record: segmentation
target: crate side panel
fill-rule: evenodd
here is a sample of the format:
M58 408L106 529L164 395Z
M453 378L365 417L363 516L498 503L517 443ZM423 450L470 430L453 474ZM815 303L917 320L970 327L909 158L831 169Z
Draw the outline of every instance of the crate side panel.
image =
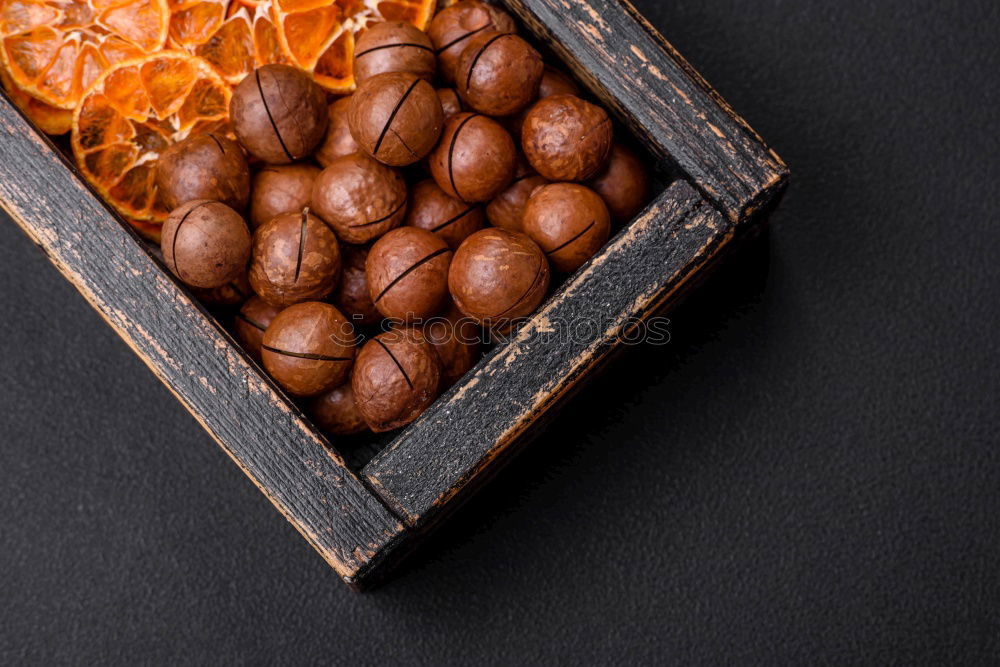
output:
M536 421L621 342L621 335L678 290L727 244L734 234L733 227L689 185L680 181L669 188L635 221L572 278L522 327L508 345L500 346L473 373L442 398L362 471L371 484L409 524L424 525L456 494L486 472L532 423Z
M219 327L168 274L131 232L126 229L71 169L59 152L34 130L7 99L0 94L0 204L106 320L183 403L272 502L345 579L351 580L365 572L404 531L401 524L345 465Z
M505 4L533 31L540 41L553 49L585 84L639 136L653 154L675 166L733 221L745 219L784 186L788 170L781 160L658 32L625 0L505 0Z

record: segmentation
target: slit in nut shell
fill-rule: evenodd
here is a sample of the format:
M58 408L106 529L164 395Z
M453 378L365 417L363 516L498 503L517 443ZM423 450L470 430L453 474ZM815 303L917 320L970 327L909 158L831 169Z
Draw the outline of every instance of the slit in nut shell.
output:
M383 164L363 153L355 153L337 159L322 171L314 183L311 201L312 210L335 231L338 238L347 243L361 244L370 242L401 224L405 216L407 201L407 187L401 174L396 170Z
M333 292L340 278L341 264L339 245L333 231L306 208L301 211L279 215L257 229L254 235L252 259L250 269L250 280L255 292L268 302L278 306L287 306L301 302L323 299Z
M450 83L455 81L458 62L470 39L483 32L493 30L505 33L516 33L516 24L508 13L496 6L479 0L462 0L439 12L430 23L427 32L436 50L439 72L444 80Z
M174 275L191 287L207 289L220 287L237 279L243 272L250 257L250 233L245 221L236 211L219 201L193 200L172 211L163 226L161 244L165 263Z
M272 164L286 164L308 157L322 141L327 129L327 112L326 95L310 76L298 68L279 64L271 64L260 67L248 75L234 90L230 103L230 114L237 137L247 151L265 162Z
M424 80L409 72L394 72L377 75L364 81L352 97L349 115L349 123L353 137L368 155L387 165L398 167L414 164L428 155L437 142L442 130L443 116L440 100L432 86Z
M420 333L408 328L401 328L380 334L367 342L358 355L351 381L357 407L371 429L376 432L383 432L407 425L421 415L438 397L441 385L441 367L438 355Z
M486 116L474 113L461 113L451 117L446 123L439 143L430 156L430 165L432 176L440 188L451 197L470 203L488 202L506 188L514 178L517 154L513 139L501 125Z
M452 249L456 249L468 236L482 228L484 224L484 214L482 205L466 203L449 196L433 180L429 179L418 183L411 189L408 210L404 225L420 228L432 232L447 243Z
M374 243L366 261L366 273L371 297L377 309L387 318L407 322L429 318L440 312L448 302L448 271L453 253L446 243L431 232L413 227L402 227L388 233Z
M592 190L582 185L571 183L557 183L543 186L537 189L527 202L523 218L523 230L539 245L555 270L564 273L571 273L579 268L602 248L610 237L610 215L602 198Z
M157 196L166 208L172 210L190 201L204 199L221 201L240 213L245 210L250 193L250 174L246 158L241 147L234 141L222 135L209 133L192 136L169 147L164 151L157 162L156 173Z
M497 228L487 228L470 236L456 252L451 264L448 280L450 292L459 310L485 327L504 332L534 312L546 297L551 277L549 263L539 246L526 235Z
M383 21L373 25L366 30L357 41L355 46L353 74L358 84L376 75L389 72L408 72L428 81L433 80L436 69L436 58L433 45L426 33L409 23L401 21Z
M282 387L291 394L305 397L314 396L344 383L349 377L355 355L353 328L340 311L330 304L318 302L305 302L287 308L278 314L265 331L262 342L262 357L265 368Z
M472 109L493 116L507 116L523 110L537 97L544 68L540 54L523 39L513 34L490 31L481 33L470 39L460 59L457 72L457 89L460 96Z
M266 330L275 317L281 312L282 308L268 303L259 296L253 296L244 304L236 315L233 327L235 336L245 351L260 364L262 360L262 351L263 337Z

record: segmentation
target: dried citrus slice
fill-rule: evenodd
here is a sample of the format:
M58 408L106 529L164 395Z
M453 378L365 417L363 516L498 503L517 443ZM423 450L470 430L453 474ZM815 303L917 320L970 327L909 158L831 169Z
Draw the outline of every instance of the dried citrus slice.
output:
M47 104L18 88L10 78L6 71L0 68L0 82L10 98L40 130L48 134L59 135L69 132L72 121L72 111L57 108Z
M168 44L173 48L182 49L207 60L225 80L233 86L238 83L257 66L251 12L234 1L224 0L171 0L171 18Z
M163 223L150 221L126 219L130 226L134 229L142 236L158 245L161 240Z
M168 44L171 48L181 49L207 60L229 84L236 85L257 66L273 63L290 63L289 58L281 50L269 10L246 6L235 0L170 0L171 17Z
M155 169L160 153L168 146L193 134L212 131L229 132L228 111L231 89L206 61L182 52L166 51L118 64L102 74L82 98L73 118L71 145L79 169L105 200L128 219L153 224L162 223L168 213L157 200L154 182Z
M352 65L355 36L374 22L385 20L406 20L424 29L437 8L434 0L169 0L171 15L168 44L173 48L181 49L206 59L228 83L235 85L256 67L272 63L292 64L310 72L318 83L334 93L348 92L354 88Z
M18 87L47 104L64 109L73 109L83 93L107 68L116 63L160 50L167 40L169 12L166 0L0 0L0 58L6 71Z
M217 32L226 19L227 8L229 4L228 0L168 0L170 19L168 38L171 46L178 47L185 47L189 45L205 43Z
M426 28L436 8L437 0L264 0L258 3L257 12L269 10L281 51L297 66L313 74L317 83L333 93L351 92L355 85L352 68L355 35L372 23L384 20L405 21L412 23L422 30Z
M291 58L283 51L279 40L278 31L272 17L271 6L269 0L262 0L254 10L252 29L254 39L255 55L258 66L268 64L292 64ZM239 7L235 2L234 6Z

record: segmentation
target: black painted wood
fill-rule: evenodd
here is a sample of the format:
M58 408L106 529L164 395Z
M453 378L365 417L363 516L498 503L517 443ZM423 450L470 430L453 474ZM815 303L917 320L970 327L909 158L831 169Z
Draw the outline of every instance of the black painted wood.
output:
M650 24L643 19L628 0L503 0L505 4L532 30L540 41L551 48L574 72L643 142L653 154L673 165L732 221L746 220L783 189L789 173L785 164Z
M228 335L186 293L134 235L98 199L46 138L39 136L6 96L0 96L0 203L66 277L172 391L261 490L345 580L354 584L378 561L405 531L399 520L380 503L262 373L251 364Z
M501 456L538 420L620 344L621 333L677 295L734 238L735 228L689 185L680 181L671 186L637 219L555 293L506 346L497 347L492 354L363 469L363 475L409 525L424 526L459 493L475 487L480 475L494 470Z

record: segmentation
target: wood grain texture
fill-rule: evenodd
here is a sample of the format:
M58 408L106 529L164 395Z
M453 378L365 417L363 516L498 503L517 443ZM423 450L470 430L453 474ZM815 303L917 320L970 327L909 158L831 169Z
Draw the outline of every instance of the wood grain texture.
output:
M474 372L447 393L415 423L365 467L362 474L409 525L422 528L436 513L487 472L494 473L501 456L539 419L559 401L620 343L619 337L635 319L647 316L680 291L731 241L736 229L688 184L679 181L670 187L637 219L555 293L506 346L499 346Z
M745 220L785 186L789 171L782 161L627 0L504 0L504 4L530 28L540 42L550 47L597 96L633 131L653 154L674 166L733 222Z
M346 581L353 584L365 575L405 533L400 521L376 498L259 370L251 364L228 335L189 296L124 225L97 198L51 144L37 134L5 96L0 96L0 204L70 281L192 413L260 489Z

